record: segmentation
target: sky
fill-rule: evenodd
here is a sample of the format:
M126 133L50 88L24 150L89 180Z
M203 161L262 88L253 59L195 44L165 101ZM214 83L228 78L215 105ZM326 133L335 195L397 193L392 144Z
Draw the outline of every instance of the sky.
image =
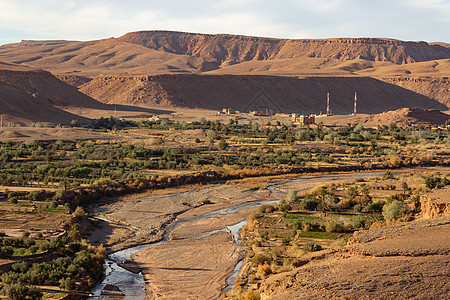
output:
M19 42L23 40L92 40L120 36L128 32L146 30L167 30L202 33L223 33L267 37L301 39L306 38L367 37L380 37L406 40L450 43L450 0L274 0L268 1L260 0L117 0L0 0L0 44Z

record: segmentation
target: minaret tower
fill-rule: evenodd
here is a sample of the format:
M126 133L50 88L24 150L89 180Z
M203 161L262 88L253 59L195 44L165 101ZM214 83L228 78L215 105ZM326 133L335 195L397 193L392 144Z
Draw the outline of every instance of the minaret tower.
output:
M357 113L357 92L355 92L354 102L354 106L353 115L356 115Z
M330 96L328 92L327 94L327 104L326 115L329 116L331 115L330 104L330 99L329 95Z

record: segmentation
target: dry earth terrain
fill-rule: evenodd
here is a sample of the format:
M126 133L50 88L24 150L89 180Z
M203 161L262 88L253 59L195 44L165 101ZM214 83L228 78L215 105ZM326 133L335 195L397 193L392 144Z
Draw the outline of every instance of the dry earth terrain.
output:
M303 258L304 264L290 272L271 276L262 284L260 290L263 299L286 299L290 298L305 299L448 299L450 292L449 274L450 260L450 241L448 233L450 229L450 217L448 212L450 191L448 188L422 197L422 205L426 207L424 216L411 222L401 222L374 229L356 232L349 242L347 247L317 252Z

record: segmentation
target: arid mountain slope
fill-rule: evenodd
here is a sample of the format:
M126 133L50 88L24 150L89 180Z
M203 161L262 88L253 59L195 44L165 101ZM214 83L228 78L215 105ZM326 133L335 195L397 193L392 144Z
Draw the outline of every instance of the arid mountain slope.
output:
M273 111L311 113L325 112L326 99L326 93L330 91L332 112L345 114L352 112L354 92L358 91L358 113L379 113L383 111L407 107L416 107L430 109L448 109L439 102L397 86L374 79L365 77L313 77L307 78L264 76L222 76L186 75L131 76L100 76L78 87L81 91L99 101L110 104L130 104L149 107L158 106L183 106L194 108L220 109L226 107L244 111L273 109Z
M441 112L437 110L424 110L416 108L404 108L393 111L390 111L379 114L369 116L358 120L357 122L366 125L364 126L376 127L380 125L386 125L395 124L398 126L403 126L434 125L440 125L444 124L448 120L450 120L450 115Z
M214 35L163 31L131 32L121 37L87 42L63 41L23 41L19 43L0 46L0 60L12 63L29 65L34 67L48 70L56 74L79 74L93 76L103 74L156 74L179 73L201 73L215 71L226 74L297 75L353 75L362 70L435 60L450 59L450 48L440 44L430 44L423 42L407 42L387 39L367 38L353 38L310 40L297 40L266 38L218 34Z
M407 77L398 76L394 77L388 77L376 78L384 82L391 84L410 90L414 92L436 100L450 108L450 81L449 77Z
M6 122L22 123L27 124L31 122L43 122L67 124L76 119L79 121L88 121L85 119L69 113L57 108L62 106L73 107L104 108L105 105L83 94L73 87L59 80L47 71L38 70L9 64L0 63L0 114L3 115Z
M294 40L228 35L214 35L161 31L131 32L121 37L87 42L65 41L28 41L0 46L0 60L10 63L27 65L47 70L60 75L60 79L76 87L102 102L148 106L157 105L166 106L171 105L218 109L225 106L245 110L263 89L278 107L274 110L313 112L323 111L323 93L332 92L334 113L348 113L351 109L353 94L357 90L361 98L360 112L376 113L406 107L448 109L450 105L450 47L444 43L407 42L387 39L367 38L353 38L310 40ZM273 78L276 76L315 76L316 79ZM215 75L206 77L190 76L180 74ZM241 78L230 76L221 77L216 75L245 75ZM252 78L246 75L269 75ZM446 107L438 105L435 100L443 103ZM82 76L97 77L92 80ZM378 78L372 80L361 76Z
M423 42L407 42L389 39L367 38L347 38L314 40L310 39L295 40L289 39L278 39L219 34L215 35L177 32L163 31L142 31L129 33L119 38L119 40L144 46L151 49L162 50L166 52L195 56L219 64L226 61L240 62L254 60L285 59L308 57L348 60L359 58L371 61L388 61L399 64L438 59L450 58L450 53L449 49L440 45L433 45Z

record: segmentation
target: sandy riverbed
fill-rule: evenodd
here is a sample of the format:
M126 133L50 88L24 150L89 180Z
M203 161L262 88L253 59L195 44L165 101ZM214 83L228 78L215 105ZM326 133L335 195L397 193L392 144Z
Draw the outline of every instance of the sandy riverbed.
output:
M245 207L229 214L227 208L246 203L260 201L269 201L280 200L285 194L271 192L263 188L269 185L270 181L265 180L260 182L194 186L190 189L169 189L136 197L124 199L114 203L95 208L95 212L116 220L121 220L139 229L142 233L141 242L160 239L167 225L177 219L181 222L171 233L169 241L161 244L156 244L140 251L132 257L134 262L127 265L129 269L142 271L146 282L146 298L153 299L159 298L178 299L211 299L219 297L226 285L225 281L242 255L243 247L234 243L232 236L226 231L226 226L234 225L242 221L257 208L253 206ZM293 189L302 192L328 180L315 180L288 184L278 187L285 192ZM194 218L212 212L220 212L213 216L202 219ZM256 185L262 188L258 190L247 190ZM210 235L204 234L215 230L220 232ZM205 200L209 200L210 204L198 205Z

